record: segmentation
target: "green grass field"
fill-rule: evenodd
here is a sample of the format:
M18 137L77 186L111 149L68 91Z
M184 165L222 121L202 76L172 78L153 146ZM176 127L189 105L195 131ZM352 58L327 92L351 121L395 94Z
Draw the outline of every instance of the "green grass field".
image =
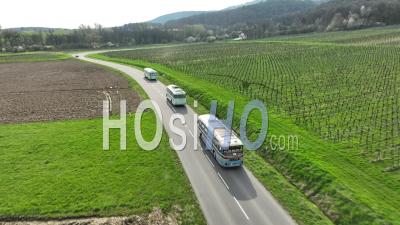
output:
M400 65L397 60L400 50L391 37L394 27L376 31L376 29L346 33L348 42L336 43L342 32L325 34L332 37L330 41L328 37L318 39L315 34L299 39L279 41L275 39L235 43L222 43L160 48L108 53L95 57L107 60L141 67L150 66L164 74L165 79L183 86L191 96L207 106L212 99L216 99L223 105L232 99L236 99L237 115L250 98L262 99L269 106L270 120L269 134L282 135L296 134L299 138L300 145L298 151L273 151L269 149L258 152L257 156L262 157L284 175L337 224L378 224L387 223L400 224L400 214L398 210L400 179L399 171L384 172L385 169L397 168L399 157L398 151L399 137L398 103L399 95L397 90ZM293 204L291 195L275 189L273 194L281 200L295 218L308 224L309 217L298 218L302 211L287 205ZM258 172L269 166L256 159L254 165L251 158L248 166L267 187L274 187L273 182L266 182L269 174ZM353 44L355 39L368 40L368 44L361 45ZM389 46L381 45L382 40L388 39ZM253 128L257 127L257 119L253 119Z
M29 52L27 53L0 53L0 63L4 63L23 62L40 62L45 61L60 60L69 58L72 57L66 54L53 52Z
M193 193L175 152L170 149L166 134L159 148L151 152L147 152L139 148L132 133L134 117L130 116L128 120L128 151L119 151L119 131L111 132L110 138L111 150L107 151L102 150L102 119L14 125L0 125L0 147L1 151L0 178L2 182L0 189L0 218L49 218L128 215L139 214L150 212L155 207L160 207L167 212L174 206L178 206L183 210L182 219L187 224L204 222L200 211ZM145 138L150 139L154 132L155 116L151 113L146 113L141 122L148 125L142 127L142 132Z

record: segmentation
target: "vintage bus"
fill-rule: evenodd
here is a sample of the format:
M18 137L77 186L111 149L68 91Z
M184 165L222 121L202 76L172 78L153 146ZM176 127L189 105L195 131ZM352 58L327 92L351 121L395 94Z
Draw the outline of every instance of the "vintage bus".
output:
M225 167L238 167L242 166L244 153L243 152L243 144L236 134L231 129L231 133L230 137L227 137L229 134L227 126L220 120L213 115L208 114L199 116L198 120L199 138L204 144L205 150L209 150L220 166ZM212 132L212 135L209 135L209 132ZM209 142L207 142L211 139L209 138L213 139ZM207 144L210 143L210 145Z
M182 106L186 105L186 93L182 89L175 85L171 85L167 86L166 94L166 98L168 102L172 104L174 106Z
M156 73L158 72L150 68L145 68L144 70L144 74L145 78L147 78L149 80L157 80L158 74Z

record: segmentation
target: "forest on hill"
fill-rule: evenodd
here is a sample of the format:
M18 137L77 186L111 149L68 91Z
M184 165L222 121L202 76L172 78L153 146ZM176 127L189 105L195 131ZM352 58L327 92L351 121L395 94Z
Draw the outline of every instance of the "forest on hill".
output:
M202 24L206 26L216 26L224 28L237 24L248 23L262 23L272 19L281 17L284 15L291 15L295 13L299 13L304 12L316 6L316 3L310 0L305 1L293 0L271 0L269 1L261 2L257 4L240 7L235 9L204 13L168 22L166 26L177 27L188 25Z

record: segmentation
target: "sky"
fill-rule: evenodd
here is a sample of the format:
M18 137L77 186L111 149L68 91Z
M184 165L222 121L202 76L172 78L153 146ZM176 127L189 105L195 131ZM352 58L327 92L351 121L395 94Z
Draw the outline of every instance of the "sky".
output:
M245 3L251 0L110 0L105 1L97 0L2 0L1 4L0 19L0 25L2 28L25 27L40 27L63 28L78 28L80 24L91 25L98 23L106 27L119 26L127 23L148 21L162 15L180 11L190 11L219 10L231 6Z

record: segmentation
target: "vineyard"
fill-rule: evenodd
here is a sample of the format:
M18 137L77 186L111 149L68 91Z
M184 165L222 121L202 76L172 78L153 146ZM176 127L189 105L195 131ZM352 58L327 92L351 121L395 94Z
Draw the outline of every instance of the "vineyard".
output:
M301 35L283 36L268 39L268 41L274 40L275 41L285 41L308 42L314 43L316 42L331 43L347 45L387 45L400 45L400 31L399 26L390 26L388 27L381 27L368 29L364 30L346 31L323 33L318 33Z
M388 172L400 167L400 136L399 105L400 95L398 87L400 83L400 65L398 61L400 54L400 48L395 46L349 46L333 45L319 46L284 43L265 43L222 44L185 46L107 53L107 56L130 59L142 59L155 63L165 65L176 70L234 90L251 98L263 99L277 111L289 117L297 124L317 134L323 139L335 142L348 142L358 149L361 157L365 157L372 163L379 163Z

